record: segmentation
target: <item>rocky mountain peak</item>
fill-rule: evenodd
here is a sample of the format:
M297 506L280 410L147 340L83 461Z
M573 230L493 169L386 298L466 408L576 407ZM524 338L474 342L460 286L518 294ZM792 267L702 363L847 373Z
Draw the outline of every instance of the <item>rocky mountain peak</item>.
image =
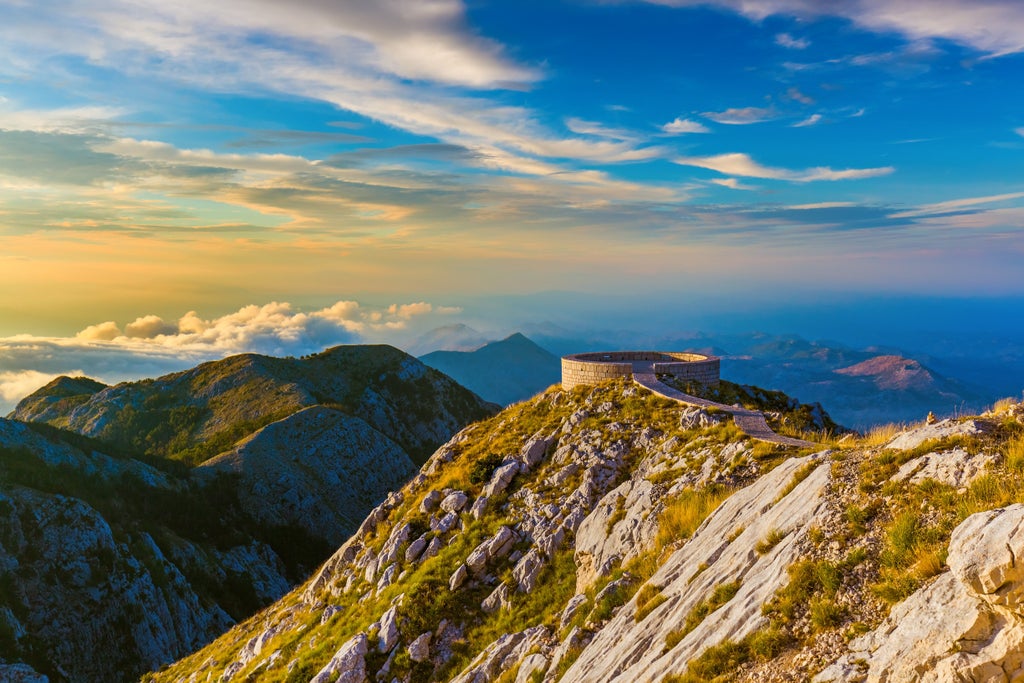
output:
M823 446L804 450L751 442L721 414L661 399L623 381L565 391L556 388L463 430L437 451L409 484L386 498L308 582L258 618L228 632L212 646L147 679L346 681L689 682L732 679L750 681L910 681L912 662L927 662L949 680L1019 669L1024 626L1014 607L1024 581L1012 567L1015 527L1024 517L1023 507L999 507L1023 497L1024 406L970 420L948 421L863 437L817 435ZM772 392L726 385L720 390L748 401L758 400L782 431L816 413ZM1004 537L1010 539L1011 555L995 551ZM984 552L975 554L970 539L983 539Z

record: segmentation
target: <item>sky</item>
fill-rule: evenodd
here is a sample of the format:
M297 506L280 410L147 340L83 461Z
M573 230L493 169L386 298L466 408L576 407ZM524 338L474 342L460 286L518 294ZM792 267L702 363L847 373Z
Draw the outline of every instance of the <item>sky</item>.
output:
M111 380L174 369L236 351L304 352L339 342L397 340L432 327L486 317L497 327L512 296L522 319L557 316L558 293L616 301L626 311L637 301L696 301L738 311L790 301L821 302L877 297L1022 297L1024 288L1024 5L1016 0L623 0L374 0L176 0L0 0L0 408L59 372L81 372Z

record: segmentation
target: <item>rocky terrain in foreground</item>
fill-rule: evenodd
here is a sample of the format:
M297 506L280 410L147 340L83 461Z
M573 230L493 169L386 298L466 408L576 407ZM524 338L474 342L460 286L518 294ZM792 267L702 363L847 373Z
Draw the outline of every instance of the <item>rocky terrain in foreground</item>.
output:
M416 474L416 462L464 425L496 409L444 376L391 347L339 347L301 360L241 355L166 377L108 387L87 379L60 378L19 403L12 419L0 419L0 681L105 682L136 680L141 673L193 652L305 579L362 521L367 512Z
M632 385L615 382L595 388L555 389L463 430L436 452L413 480L370 513L357 532L301 587L197 653L148 677L145 681L516 681L788 681L1013 680L1024 673L1024 622L1019 615L1024 578L1015 560L1024 549L1024 407L1004 403L996 413L858 437L850 434L803 451L750 441L720 414L666 401ZM786 430L787 414L769 415L777 428Z

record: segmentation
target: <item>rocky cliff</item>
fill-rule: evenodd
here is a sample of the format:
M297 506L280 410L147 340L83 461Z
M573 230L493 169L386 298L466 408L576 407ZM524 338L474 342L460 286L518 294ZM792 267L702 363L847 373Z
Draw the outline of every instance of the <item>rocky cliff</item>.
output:
M416 473L415 462L471 420L493 413L494 408L446 377L391 347L341 347L304 359L280 359L251 355L233 357L163 378L108 387L92 380L60 378L24 400L13 414L22 421L0 420L0 681L45 674L51 681L126 681L201 647L236 622L280 597L307 575L359 526L367 512Z
M850 435L802 451L752 442L721 415L667 401L622 382L599 387L549 392L462 431L437 451L413 480L370 513L358 530L303 586L199 652L145 679L149 681L516 681L784 681L1015 680L1024 673L1024 626L1018 606L1024 583L1017 561L1024 509L1024 408L860 438Z

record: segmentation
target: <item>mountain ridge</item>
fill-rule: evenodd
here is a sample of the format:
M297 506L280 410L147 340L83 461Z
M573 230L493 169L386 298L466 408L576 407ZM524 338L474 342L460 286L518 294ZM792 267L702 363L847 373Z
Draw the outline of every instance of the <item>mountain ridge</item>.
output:
M472 351L436 351L420 357L422 362L452 377L481 396L502 405L506 405L530 398L545 388L560 381L560 360L524 335L516 332L501 340L488 343Z

